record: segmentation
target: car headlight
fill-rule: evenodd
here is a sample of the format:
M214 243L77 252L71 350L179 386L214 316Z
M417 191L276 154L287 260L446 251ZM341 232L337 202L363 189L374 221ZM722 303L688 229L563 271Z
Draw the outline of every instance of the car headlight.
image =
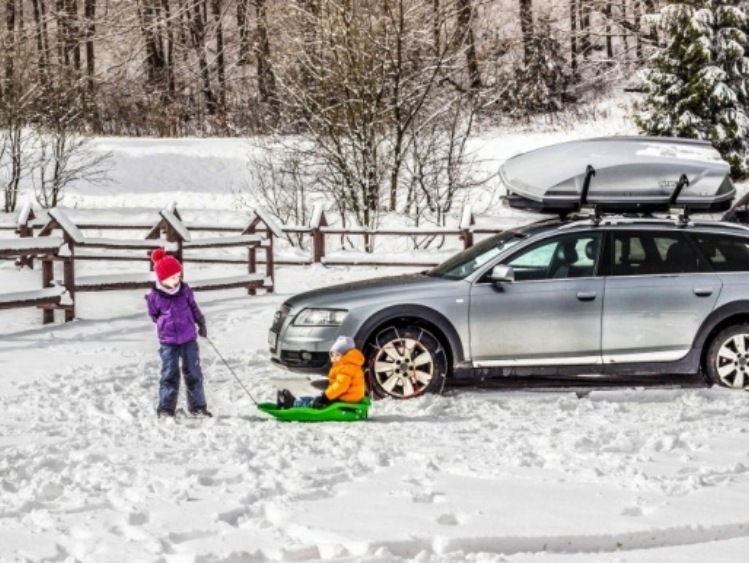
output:
M294 326L340 326L347 314L347 310L311 308L305 308L295 318L293 322Z

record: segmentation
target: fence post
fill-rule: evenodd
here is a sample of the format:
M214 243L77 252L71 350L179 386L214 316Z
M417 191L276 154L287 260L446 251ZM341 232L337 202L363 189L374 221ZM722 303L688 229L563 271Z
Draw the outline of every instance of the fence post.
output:
M274 293L275 279L274 271L275 267L274 258L274 238L273 233L269 227L266 231L267 240L266 249L266 277L272 279L272 285L267 290L268 293Z
M42 288L53 287L54 271L54 258L49 255L45 255L42 259ZM44 307L43 310L43 324L50 324L54 322L54 309Z
M463 241L464 249L472 247L474 243L474 238L472 228L475 224L475 220L470 203L466 203L463 208L460 226L460 239Z
M312 257L313 263L321 263L323 258L325 257L325 233L321 230L328 225L322 204L316 204L311 218L310 225L313 247L313 255Z
M275 271L274 252L274 237L283 237L283 229L277 224L272 216L267 210L261 209L255 209L248 224L242 233L244 235L257 233L258 226L262 225L264 227L265 239L264 243L265 249L265 268L266 278L271 278L271 285L266 287L266 291L271 294L274 290L275 282L274 269ZM253 275L257 270L257 249L259 245L255 244L248 247L248 272ZM255 295L256 291L253 287L248 290L251 295Z
M26 238L33 237L33 229L29 223L36 218L30 203L25 203L19 213L16 231L20 238ZM21 268L26 266L33 270L34 264L34 258L30 255L25 256L20 256L17 260L16 265Z
M76 293L75 276L75 241L65 232L64 238L69 248L69 255L63 258L63 282L71 300L71 305L65 307L65 323L74 320L76 315L76 301L75 297Z
M75 299L76 290L75 279L75 246L85 244L85 238L82 233L77 227L60 208L53 208L48 211L50 221L39 231L39 236L45 236L58 227L63 233L63 239L69 250L69 255L63 255L63 283L73 304L64 306L65 314L65 322L72 321L75 317L76 308Z
M248 245L248 274L255 274L257 270L257 245ZM252 235L256 234L256 223L252 223L245 229L244 234L248 234ZM248 295L256 295L256 288L248 288Z

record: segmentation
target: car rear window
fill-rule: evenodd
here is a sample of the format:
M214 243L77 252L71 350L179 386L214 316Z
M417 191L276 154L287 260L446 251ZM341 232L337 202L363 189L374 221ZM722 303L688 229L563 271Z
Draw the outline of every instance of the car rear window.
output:
M706 271L708 268L700 258L692 244L680 233L645 232L634 232L625 231L613 233L613 261L612 276L662 275Z
M749 271L749 240L735 236L712 234L702 234L696 233L692 235L699 248L710 264L715 271L726 272Z

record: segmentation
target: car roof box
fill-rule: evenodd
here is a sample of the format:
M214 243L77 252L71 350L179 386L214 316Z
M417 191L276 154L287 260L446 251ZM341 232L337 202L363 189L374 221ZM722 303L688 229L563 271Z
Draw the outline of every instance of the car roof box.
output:
M729 174L731 168L709 142L677 138L620 136L571 141L540 148L510 158L500 166L500 176L507 189L507 202L512 207L544 213L564 214L576 211L586 204L602 211L615 212L648 212L667 211L673 207L683 207L692 212L713 212L729 210L736 191Z

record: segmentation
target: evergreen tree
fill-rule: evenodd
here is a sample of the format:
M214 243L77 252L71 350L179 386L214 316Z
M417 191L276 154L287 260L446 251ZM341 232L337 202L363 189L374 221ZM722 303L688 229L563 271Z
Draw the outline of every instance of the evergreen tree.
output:
M514 65L502 80L503 86L499 103L501 109L512 115L520 117L538 113L547 113L561 110L564 104L573 100L570 90L573 80L572 72L569 65L562 55L564 51L553 30L548 16L541 15L535 25L535 32L528 37L524 60Z
M665 32L669 44L656 50L651 57L649 67L641 73L647 93L642 111L634 119L642 132L649 135L681 137L710 140L730 166L733 177L747 176L747 151L749 147L749 120L746 115L749 104L749 60L747 56L746 16L736 0L682 0L665 6L660 13L659 28Z

